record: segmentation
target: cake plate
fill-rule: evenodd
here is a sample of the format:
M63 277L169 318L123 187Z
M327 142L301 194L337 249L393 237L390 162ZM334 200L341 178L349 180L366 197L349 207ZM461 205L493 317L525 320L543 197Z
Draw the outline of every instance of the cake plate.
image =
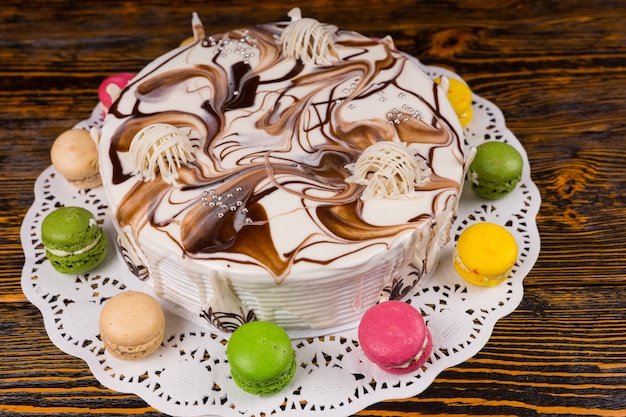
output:
M41 311L49 338L60 350L84 360L100 383L116 391L136 394L159 411L174 416L220 415L225 417L294 416L337 417L350 415L385 399L414 397L423 392L443 370L462 363L480 351L487 342L497 321L512 312L523 298L523 280L536 262L541 246L535 219L541 202L539 191L531 179L528 158L520 142L507 128L501 111L491 102L475 95L473 99L474 118L464 131L465 146L469 148L485 141L502 141L514 146L523 156L525 163L521 182L512 194L494 201L477 198L466 182L460 201L458 215L452 230L453 238L443 251L437 270L428 278L419 282L407 300L422 312L433 339L433 351L425 365L414 373L399 375L385 373L366 359L359 347L356 328L331 329L323 336L292 338L298 364L296 375L284 390L272 396L261 397L245 393L237 387L231 379L225 353L228 335L173 314L166 308L166 337L156 353L139 361L120 361L106 352L99 337L99 314L104 302L118 293L129 289L151 291L131 273L115 249L114 228L107 216L107 206L102 188L80 190L73 187L51 166L41 173L34 186L35 200L22 222L21 237L25 258L21 282L23 293ZM54 271L46 258L40 235L41 222L48 213L56 208L71 205L83 207L93 212L106 233L110 249L104 262L92 272L78 275L64 275ZM462 230L471 224L487 220L505 226L515 237L520 253L510 278L494 287L478 287L466 283L453 271L452 258L455 242ZM99 128L102 123L102 109L99 103L89 119L77 124L76 128ZM445 76L458 79L456 74L436 66L423 66L431 77Z

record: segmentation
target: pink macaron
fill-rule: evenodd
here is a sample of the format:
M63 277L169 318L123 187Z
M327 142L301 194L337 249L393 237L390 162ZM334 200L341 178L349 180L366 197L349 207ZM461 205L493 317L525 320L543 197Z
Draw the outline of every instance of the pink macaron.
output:
M118 73L108 77L99 85L98 94L99 99L102 103L103 109L106 113L121 91L135 75L131 73Z
M429 331L420 312L405 302L392 300L377 304L365 313L359 325L358 336L360 346L367 358L387 372L395 374L400 374L412 372L418 369L426 362L432 351L432 339Z

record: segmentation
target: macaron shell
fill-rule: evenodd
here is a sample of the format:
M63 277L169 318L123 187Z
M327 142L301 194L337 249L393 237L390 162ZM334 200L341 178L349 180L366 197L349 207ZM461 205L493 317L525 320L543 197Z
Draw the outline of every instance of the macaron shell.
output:
M73 185L79 188L93 188L102 184L99 172L99 164L97 147L90 134L87 130L81 129L72 129L66 131L59 135L53 144L50 153L51 162L58 171Z
M514 237L507 229L497 224L486 222L480 222L472 225L463 231L458 239L454 257L454 266L458 273L470 283L485 286L492 286L501 282L509 276L518 256L518 248Z
M460 120L462 127L467 126L471 120L473 115L472 107L472 91L466 83L455 78L447 77L447 83L448 87L447 92L447 97ZM439 84L443 83L441 78L437 78L435 81Z
M466 112L458 116L462 127L466 127L471 121L473 118L473 109L470 107Z
M67 206L55 210L50 213L44 218L41 228L41 239L46 248L62 250L69 252L73 252L85 247L101 236L102 231L97 224L94 215L88 210L81 207Z
M119 294L107 301L102 310L99 323L100 331L100 336L108 352L119 359L132 360L144 358L158 349L162 342L165 330L165 316L159 303L151 296L142 292L134 291L127 291Z
M449 82L449 86L447 94L448 98L453 106L453 107L458 115L462 115L471 107L472 101L472 93L469 87L463 82L454 78L448 78Z
M508 181L495 181L481 180L477 179L476 182L472 181L471 180L470 185L474 192L480 197L493 200L502 198L509 194L514 190L521 179L521 175ZM470 178L474 177L476 175L472 170L468 171Z
M108 109L117 97L118 96L112 97L109 88L112 83L117 87L115 88L120 90L124 88L135 75L131 73L126 73L124 72L111 75L104 80L102 82L99 86L98 93L98 97L102 104L105 109Z
M296 368L295 352L288 335L283 329L273 323L265 322L250 322L241 326L231 335L227 347L227 355L233 379L238 386L247 392L260 395L269 395L279 391L289 384L295 374Z
M252 382L239 374L231 372L233 379L238 386L245 391L252 394L257 395L265 396L274 394L284 389L291 381L295 375L297 367L297 363L295 359L295 352L293 355L293 359L287 371L282 374L279 378L275 378L273 381L265 383Z
M179 47L187 46L188 45L192 44L195 40L193 36L185 38L183 41L180 42Z
M360 346L367 358L385 370L391 370L395 373L409 372L421 366L428 358L429 354L422 353L419 361L409 367L405 365L416 358L423 349L425 340L430 339L430 334L419 311L407 303L400 301L386 301L375 306L366 312L361 321L358 331L358 337Z
M432 337L429 331L427 329L427 342L422 353L420 357L414 360L411 364L407 366L397 367L387 367L383 365L379 365L382 369L389 373L394 374L401 374L410 373L418 370L427 361L430 356L432 352L433 345L432 344Z
M523 159L520 153L512 146L503 142L492 141L483 143L476 148L476 153L468 171L468 177L472 188L476 194L484 198L493 199L501 198L513 191L521 179L523 167Z
M504 142L491 141L483 143L476 148L476 153L470 167L481 179L492 181L506 181L514 179L520 176L523 168L523 159L519 152L512 146Z

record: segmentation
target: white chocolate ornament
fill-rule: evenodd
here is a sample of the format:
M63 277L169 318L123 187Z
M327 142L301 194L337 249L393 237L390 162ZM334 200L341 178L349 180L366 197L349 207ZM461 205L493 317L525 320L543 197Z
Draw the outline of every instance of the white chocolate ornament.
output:
M193 155L193 147L188 136L181 131L175 126L163 123L156 123L143 128L134 136L129 149L133 169L131 174L141 176L144 181L155 180L158 171L165 183L172 184L178 177L178 170L182 165L195 159Z
M428 183L431 171L426 161L413 155L406 146L395 142L383 141L369 146L359 157L355 163L345 167L353 173L346 180L366 187L361 197L363 201L373 198L388 198L395 199L408 197L415 192L415 188Z
M309 18L301 18L299 9L295 8L289 14L292 20L279 39L283 49L283 54L287 57L298 59L305 63L313 63L319 65L329 64L338 60L338 57L333 45L331 34L327 32L319 21Z

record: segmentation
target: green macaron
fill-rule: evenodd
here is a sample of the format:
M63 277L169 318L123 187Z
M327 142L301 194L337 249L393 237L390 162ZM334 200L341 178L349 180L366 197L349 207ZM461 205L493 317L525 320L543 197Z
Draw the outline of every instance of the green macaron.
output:
M505 196L514 190L521 179L523 166L523 159L519 152L512 146L503 142L491 141L483 143L476 148L476 153L468 171L468 176L471 187L478 196L488 199L498 199Z
M227 346L227 356L230 367L231 375L235 383L246 392L257 395L270 395L278 392L287 386L294 376L296 371L296 364L295 353L288 335L281 327L269 322L257 321L247 323L239 327L231 336Z
M104 260L107 250L107 242L104 233L97 223L95 218L90 211L80 207L63 207L52 212L44 218L41 228L41 238L45 248L46 255L55 270L65 274L84 273L94 268Z

